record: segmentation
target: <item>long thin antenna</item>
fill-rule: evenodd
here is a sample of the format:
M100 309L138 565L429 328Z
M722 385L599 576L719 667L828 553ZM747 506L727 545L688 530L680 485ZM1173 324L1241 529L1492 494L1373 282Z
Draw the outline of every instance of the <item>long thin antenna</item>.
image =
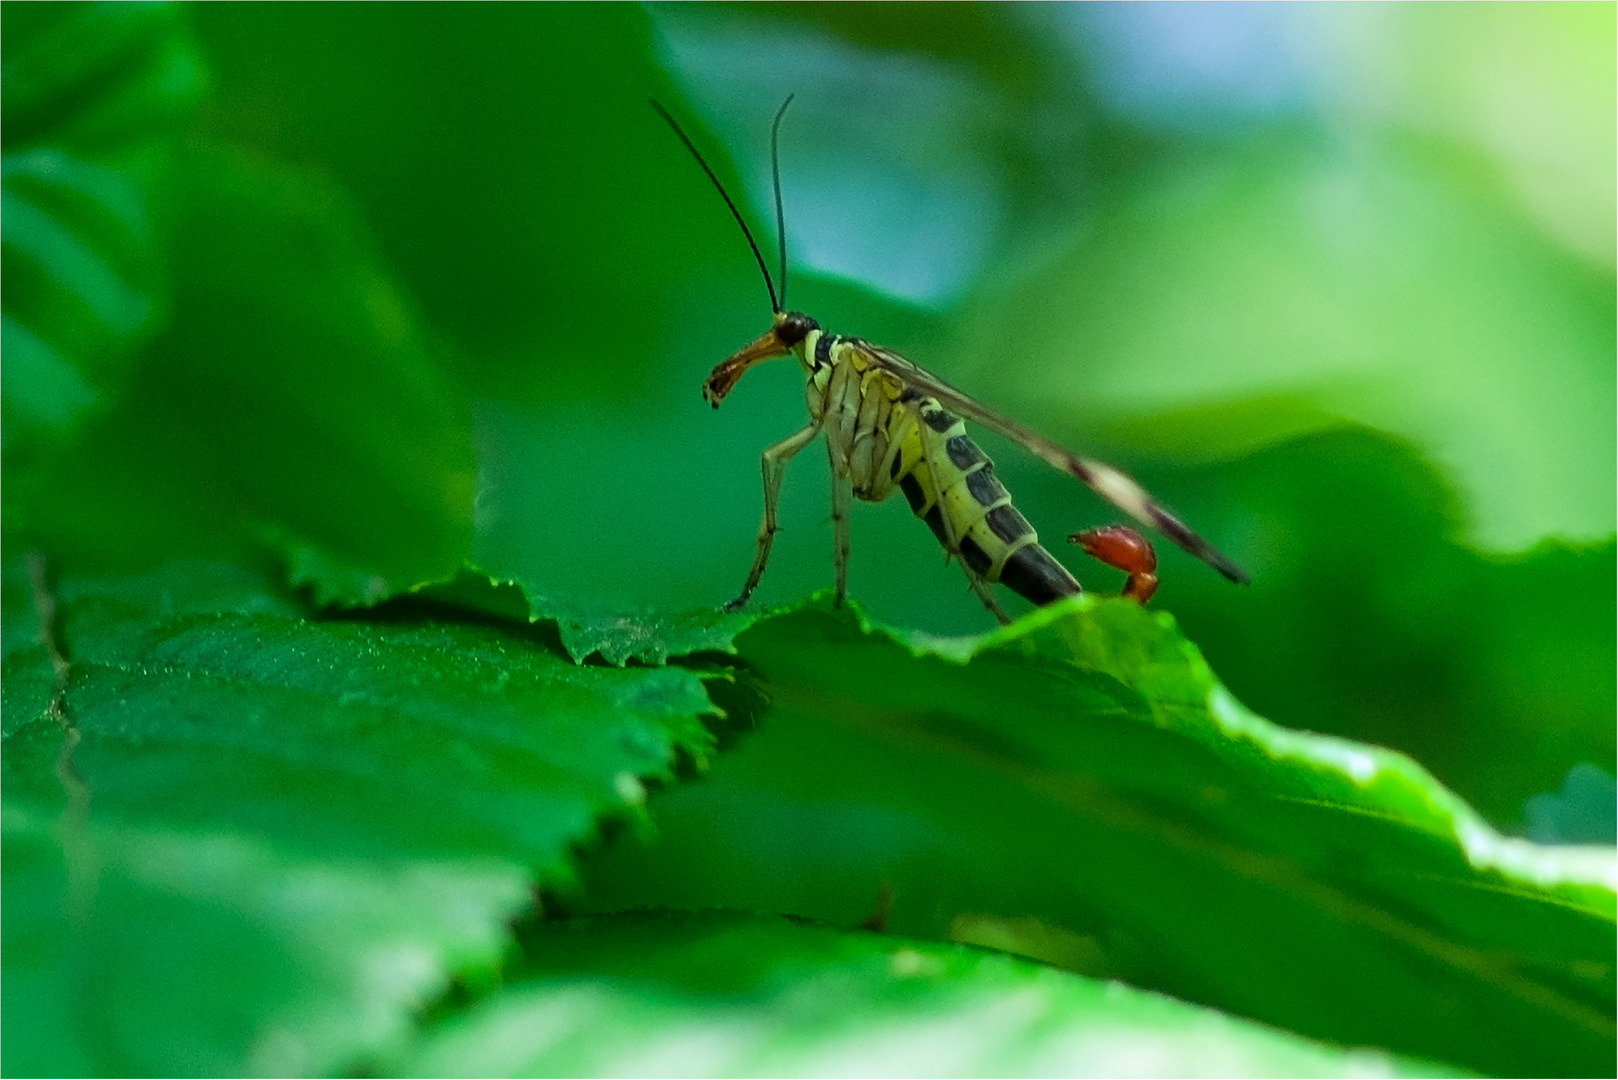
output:
M650 105L670 126L702 168L720 194L745 236L765 281L770 298L773 313L780 313L783 309L763 256L743 217L716 175L685 132L665 108L654 99L649 99ZM780 206L778 181L777 177L777 197L778 219ZM784 289L784 252L783 248L783 293ZM779 113L776 120L778 126L780 118Z
M778 136L783 117L796 94L789 94L779 109L772 124L771 135L771 158L776 217L778 247L780 262L779 280L780 284L780 303L784 309L787 294L787 270L788 266L787 249L784 228L784 214L778 156Z

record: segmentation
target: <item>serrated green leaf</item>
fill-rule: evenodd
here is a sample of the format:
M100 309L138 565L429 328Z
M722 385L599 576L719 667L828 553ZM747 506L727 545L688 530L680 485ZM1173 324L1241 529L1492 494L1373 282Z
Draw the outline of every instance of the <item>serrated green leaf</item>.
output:
M280 554L286 565L286 580L295 588L308 590L317 608L347 610L370 607L392 598L401 588L376 571L375 565L363 557L346 556L321 545L305 541L284 526L266 525L258 531L265 547Z
M651 914L543 925L531 936L536 970L429 1032L391 1071L399 1075L942 1076L1390 1076L1455 1075L1453 1067L1417 1062L1373 1050L1332 1047L1128 987L1086 979L1003 955L745 915Z
M125 579L67 579L57 588L60 638L72 665L65 696L72 741L53 718L13 715L12 661L39 663L26 648L7 657L4 772L7 880L5 1065L9 1072L176 1073L340 1071L404 1033L411 1010L423 1006L454 973L495 964L504 948L504 922L529 900L534 883L569 884L572 848L595 835L602 817L637 817L647 779L668 779L676 754L703 761L713 745L701 718L713 710L696 674L679 670L581 667L532 638L487 625L458 625L397 613L387 622L311 621L252 574L227 566L188 564Z
M738 656L760 679L774 711L700 786L671 792L658 805L663 845L644 852L610 851L592 876L590 902L598 910L657 904L784 911L853 925L867 914L884 880L896 891L891 924L897 932L985 941L976 927L1030 917L1043 929L1023 951L1052 958L1049 937L1087 943L1064 954L1076 966L1334 1042L1377 1045L1494 1072L1598 1072L1613 1052L1614 853L1609 849L1544 848L1499 836L1415 763L1393 752L1276 727L1246 711L1216 680L1167 616L1087 596L1036 612L1008 629L976 639L936 639L882 629L819 602L756 624L737 639Z
M1212 575L1184 571L1168 576L1157 604L1172 611L1229 688L1257 712L1277 722L1398 749L1415 759L1503 831L1521 831L1526 799L1555 789L1569 768L1586 761L1613 771L1615 696L1610 671L1618 649L1611 615L1616 573L1613 546L1547 543L1519 557L1494 558L1467 547L1454 534L1457 498L1409 447L1357 428L1310 437L1232 465L1200 470L1153 489L1191 521L1234 520L1256 582L1238 594ZM1618 833L1611 824L1577 839L1610 842ZM1036 480L1017 492L1031 500L1048 491Z
M658 665L671 659L703 652L734 652L734 636L758 617L749 613L727 613L714 609L665 615L648 609L621 611L603 610L593 605L541 594L534 609L557 622L567 649L578 661L597 654L610 663L621 665L632 659Z
M735 653L734 637L762 615L752 612L726 612L716 609L668 614L649 609L622 609L608 604L576 601L559 592L546 592L519 578L492 576L469 566L453 579L423 585L412 591L427 599L507 619L554 622L568 653L580 664L595 656L620 667L631 661L654 665L704 652Z

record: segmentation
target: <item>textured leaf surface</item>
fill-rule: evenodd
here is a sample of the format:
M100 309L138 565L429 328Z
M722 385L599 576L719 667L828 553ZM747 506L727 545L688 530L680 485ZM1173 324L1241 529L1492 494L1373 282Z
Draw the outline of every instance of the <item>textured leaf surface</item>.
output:
M566 651L580 664L595 656L618 667L632 661L655 665L704 652L735 653L735 635L762 616L752 611L728 613L713 609L669 614L649 609L623 609L600 603L580 603L560 593L548 593L518 578L499 578L468 567L452 579L425 584L412 591L419 597L509 620L555 623Z
M59 633L73 667L64 693L76 740L64 753L63 728L35 711L43 652L19 641L4 669L7 1072L63 1073L334 1072L406 1033L411 1012L442 990L451 973L491 967L505 950L505 921L529 903L534 881L564 885L571 877L569 849L595 835L599 818L637 814L645 778L668 778L675 753L704 758L712 742L699 717L712 709L696 675L675 669L580 668L536 639L482 625L458 626L402 616L388 623L311 622L252 575L222 567L179 565L140 578L67 580L60 588Z
M1409 759L1388 751L1278 728L1242 708L1167 619L1122 602L1084 599L1046 610L986 639L932 639L871 628L852 615L814 606L759 623L738 638L738 654L765 686L774 710L702 785L671 792L658 806L664 844L645 852L610 852L591 884L596 909L653 904L775 910L855 924L868 912L883 881L895 888L892 926L897 932L991 943L1344 1044L1372 1044L1494 1072L1598 1072L1613 1054L1614 863L1611 849L1545 848L1502 838Z
M406 1075L931 1076L1036 1075L1095 1076L1332 1076L1453 1075L1453 1071L1397 1058L1382 1052L1331 1047L1123 986L1074 976L1003 955L749 916L656 914L543 925L530 940L540 960L529 975L431 1032L395 1069Z

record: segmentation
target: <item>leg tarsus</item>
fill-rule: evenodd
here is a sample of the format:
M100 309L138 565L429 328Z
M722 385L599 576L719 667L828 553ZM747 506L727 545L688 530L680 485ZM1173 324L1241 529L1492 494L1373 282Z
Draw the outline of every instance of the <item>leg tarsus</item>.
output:
M777 526L776 511L782 477L786 463L812 441L820 429L819 423L812 423L789 437L764 449L760 458L764 493L764 505L759 531L756 539L754 560L741 593L720 608L725 612L734 612L745 606L759 583L767 563Z
M984 604L987 609L997 620L1002 625L1008 625L1013 621L1003 610L985 583L968 569L967 571L969 581L978 597Z
M850 517L853 498L851 478L839 470L838 454L828 438L829 455L831 459L831 514L833 529L834 553L835 606L841 607L847 595L847 572L851 552Z
M968 566L963 559L960 563L971 589L989 612L994 616L1001 625L1009 625L1012 621L998 603L988 582Z

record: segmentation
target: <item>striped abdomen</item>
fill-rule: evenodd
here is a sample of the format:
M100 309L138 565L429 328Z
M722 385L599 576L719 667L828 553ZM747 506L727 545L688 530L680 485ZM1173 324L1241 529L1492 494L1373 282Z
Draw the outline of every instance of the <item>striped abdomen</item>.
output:
M903 490L913 512L927 523L946 550L950 550L952 535L958 543L960 557L969 569L989 583L1001 583L1037 605L1082 591L1076 579L1039 544L1036 531L1012 505L1009 492L993 473L992 461L966 434L964 421L943 409L933 398L916 396L902 402L920 421L909 426L892 461L891 475Z

